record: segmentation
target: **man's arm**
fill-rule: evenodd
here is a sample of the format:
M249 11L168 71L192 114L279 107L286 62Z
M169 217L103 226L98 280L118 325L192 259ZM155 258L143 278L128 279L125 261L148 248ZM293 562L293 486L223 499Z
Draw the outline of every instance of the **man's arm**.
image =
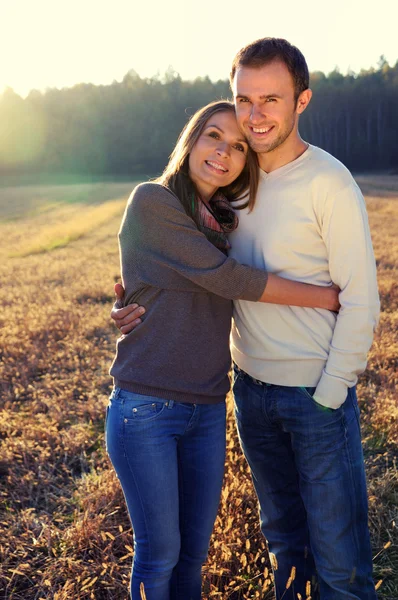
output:
M377 323L379 314L379 299L377 287L376 268L364 199L357 185L353 182L329 198L325 204L322 222L322 235L328 251L330 278L341 288L340 299L341 305L330 346L329 356L313 398L322 405L336 409L345 401L348 388L356 384L358 376L366 368L367 354L372 342L374 329Z
M114 288L116 299L111 312L111 317L114 321L116 326L121 332L123 334L127 334L138 326L142 321L140 317L145 313L145 308L137 304L133 304L123 307L124 289L121 283L116 283Z
M302 287L297 287L296 282L292 282L270 274L269 275L267 286L262 296L259 301L269 303L288 304L292 304L292 294L297 303L301 302L305 306L309 305L318 308L323 308L333 311L338 311L340 307L339 300L339 295L340 289L335 284L327 288L302 283ZM114 304L110 316L115 322L116 327L124 334L131 332L142 322L140 317L145 313L145 308L136 304L136 303L123 307L124 289L121 283L117 283L114 288L117 299Z

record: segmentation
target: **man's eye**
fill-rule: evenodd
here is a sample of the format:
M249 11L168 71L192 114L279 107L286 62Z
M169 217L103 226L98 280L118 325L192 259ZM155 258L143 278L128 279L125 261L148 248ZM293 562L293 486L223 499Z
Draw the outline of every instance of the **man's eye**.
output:
M246 98L239 98L239 103L247 103L250 101Z
M276 102L276 99L274 98L267 98L267 102L269 103L272 102Z

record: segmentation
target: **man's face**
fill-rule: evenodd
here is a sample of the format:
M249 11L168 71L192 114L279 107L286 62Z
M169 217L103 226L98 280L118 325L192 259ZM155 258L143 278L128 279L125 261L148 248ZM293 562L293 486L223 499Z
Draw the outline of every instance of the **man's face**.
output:
M233 90L238 124L253 150L258 153L269 153L284 144L294 143L295 130L297 126L298 116L294 94L294 86L293 79L284 63L276 61L259 68L247 67L238 67L233 82Z

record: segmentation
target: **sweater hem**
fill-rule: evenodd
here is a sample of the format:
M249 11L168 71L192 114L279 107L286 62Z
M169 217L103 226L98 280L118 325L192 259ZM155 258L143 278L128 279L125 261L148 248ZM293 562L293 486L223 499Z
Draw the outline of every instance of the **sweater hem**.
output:
M283 360L278 360L254 358L243 353L235 347L232 347L232 358L239 368L255 379L269 384L291 387L301 386L308 387L317 387L323 373L326 362L324 359L319 359L287 358Z
M185 392L165 389L128 381L124 381L114 378L114 386L138 394L155 397L166 400L172 400L176 402L180 402L194 404L217 404L225 401L226 394L211 396L206 396L189 392Z

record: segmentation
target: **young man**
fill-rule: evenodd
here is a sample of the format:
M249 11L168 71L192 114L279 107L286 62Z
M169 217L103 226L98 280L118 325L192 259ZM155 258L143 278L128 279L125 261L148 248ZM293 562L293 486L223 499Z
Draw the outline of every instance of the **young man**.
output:
M274 572L277 599L291 600L306 596L308 585L317 576L319 588L311 591L312 599L319 593L322 600L372 600L376 598L372 577L372 562L367 521L367 498L355 387L357 377L364 369L379 309L375 265L363 196L347 169L329 154L304 142L298 132L299 117L311 101L308 70L302 52L284 40L266 37L243 48L234 59L231 80L239 126L258 155L261 183L253 207L239 212L240 226L231 236L231 255L239 261L303 282L328 285L332 281L341 288L339 315L323 310L236 301L231 347L235 368L234 392L237 423L243 450L250 466L260 506L261 527L279 566ZM296 574L293 586L285 589L293 566Z
M235 368L234 393L238 428L243 449L250 466L260 505L262 529L279 564L275 577L278 598L296 597L284 592L291 568L296 567L296 591L302 592L305 581L317 570L321 600L375 599L376 595L372 579L372 562L367 522L367 498L355 388L358 374L364 370L379 310L375 264L363 196L347 169L329 154L304 142L299 135L298 120L310 101L308 68L301 52L283 39L263 39L243 48L234 59L231 77L239 126L258 155L260 170L260 184L253 211L241 211L239 228L230 237L232 249L230 255L241 262L261 267L288 278L315 284L334 282L341 288L339 313L271 304L262 306L242 301L236 302L231 347Z

